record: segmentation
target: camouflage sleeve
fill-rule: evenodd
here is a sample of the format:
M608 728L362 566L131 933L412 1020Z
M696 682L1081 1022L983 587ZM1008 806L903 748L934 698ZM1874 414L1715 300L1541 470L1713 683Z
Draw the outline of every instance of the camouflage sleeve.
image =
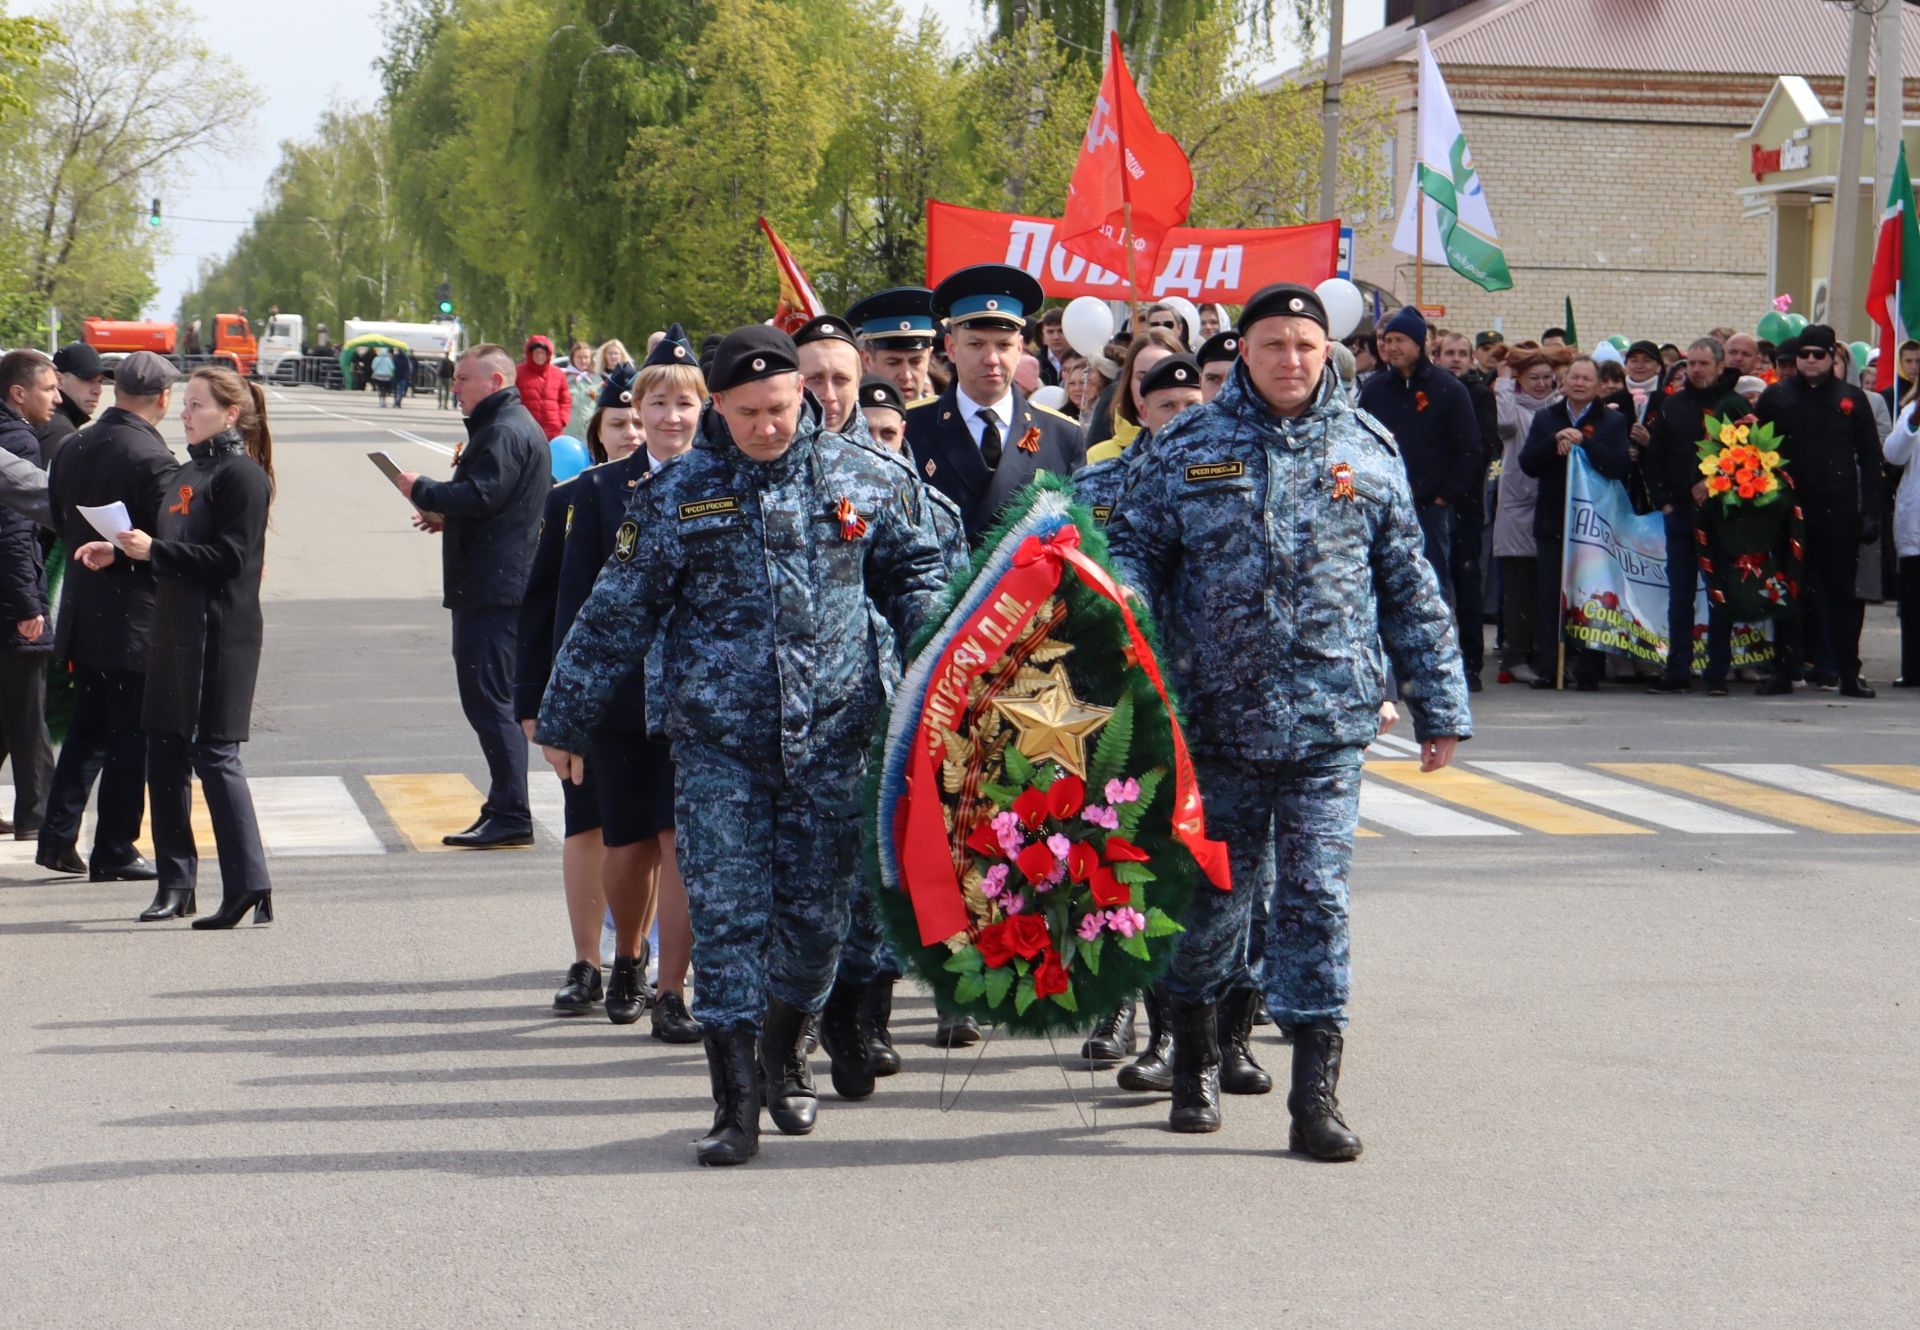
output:
M1167 601L1167 580L1178 556L1177 527L1166 492L1167 469L1149 456L1135 469L1129 468L1128 487L1115 504L1106 529L1109 554L1125 585L1141 596L1156 615L1164 614Z
M924 498L929 527L941 547L946 570L949 577L957 577L970 566L971 550L966 537L963 518L958 508L943 493L924 486Z
M623 664L643 661L670 603L679 574L677 547L655 505L636 499L616 538L616 547L566 636L555 659L535 731L535 742L574 753L585 752L589 733L601 723L612 694L627 671ZM634 532L630 545L625 538L629 526Z
M947 557L930 521L909 519L890 506L881 513L873 528L865 563L865 577L868 595L885 615L901 645L910 641L924 619L933 613L948 579Z
M1411 713L1417 739L1449 736L1470 737L1472 726L1461 655L1447 606L1431 568L1423 556L1424 536L1415 514L1410 490L1403 475L1394 475L1388 512L1373 545L1372 562L1380 635Z

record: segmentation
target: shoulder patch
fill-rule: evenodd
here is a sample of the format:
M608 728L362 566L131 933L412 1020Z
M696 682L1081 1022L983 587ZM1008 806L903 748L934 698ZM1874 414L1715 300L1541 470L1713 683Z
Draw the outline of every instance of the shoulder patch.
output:
M678 508L678 518L683 522L705 517L726 514L737 514L741 511L738 498L734 496L722 496L680 504Z
M1238 460L1194 464L1184 467L1184 477L1189 484L1222 479L1237 478L1244 475L1244 464Z
M939 395L928 395L919 398L907 404L906 409L910 411L926 407L939 401Z
M614 546L614 558L622 564L631 561L637 551L638 525L633 519L627 519L617 528Z
M1396 441L1391 430L1367 411L1355 407L1352 413L1356 421L1391 454L1397 456L1399 451Z

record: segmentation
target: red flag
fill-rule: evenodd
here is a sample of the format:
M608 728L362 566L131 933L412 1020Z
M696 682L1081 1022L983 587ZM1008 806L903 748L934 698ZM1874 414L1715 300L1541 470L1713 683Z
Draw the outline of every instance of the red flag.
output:
M1070 185L1058 243L1070 253L1119 273L1127 273L1129 238L1137 269L1151 275L1160 244L1167 231L1184 223L1190 210L1194 182L1188 160L1173 136L1157 130L1127 70L1118 34L1111 33L1109 62Z
M764 217L759 217L758 222L772 248L779 273L780 299L772 323L791 334L811 319L825 313L824 307L790 253Z

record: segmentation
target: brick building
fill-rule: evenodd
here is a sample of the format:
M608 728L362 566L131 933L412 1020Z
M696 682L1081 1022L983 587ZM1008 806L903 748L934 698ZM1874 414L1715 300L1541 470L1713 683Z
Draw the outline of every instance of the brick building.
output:
M1719 324L1751 329L1776 293L1770 282L1798 272L1795 309L1809 310L1815 274L1776 260L1777 208L1754 194L1751 134L1781 75L1800 75L1815 98L1838 109L1848 44L1846 7L1812 0L1424 0L1425 32L1456 106L1515 282L1512 290L1490 294L1429 262L1424 300L1447 308L1440 323L1466 331L1499 326L1512 341L1561 323L1565 298L1572 298L1583 342L1618 333L1681 342ZM1397 105L1394 133L1383 148L1401 200L1412 172L1417 63L1414 0L1387 0L1387 27L1344 48L1343 80L1371 86ZM1414 260L1391 249L1398 204L1374 217L1345 219L1356 228L1354 275L1405 303L1414 299ZM1902 28L1904 69L1920 72L1920 10L1910 10ZM1871 135L1863 165L1872 174Z

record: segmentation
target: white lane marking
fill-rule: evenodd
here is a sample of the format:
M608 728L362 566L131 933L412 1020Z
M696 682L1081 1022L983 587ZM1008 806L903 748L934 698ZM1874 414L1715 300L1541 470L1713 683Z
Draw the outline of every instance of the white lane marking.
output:
M1553 795L1588 804L1609 812L1689 834L1794 834L1790 829L1767 824L1724 810L1619 779L1556 762L1483 761L1469 764L1474 768L1510 782L1533 787Z
M335 776L306 777L249 777L248 782L268 857L300 857L384 854L387 849L366 819L342 778Z
M456 452L453 447L436 442L402 429L387 427L387 432L401 439L427 448L446 456L452 456Z
M1793 764L1716 764L1704 764L1727 774L1865 811L1920 824L1920 795L1847 777L1831 772Z
M1394 750L1403 755L1416 756L1420 755L1421 750L1419 744L1392 734L1382 734L1377 736L1374 742L1387 748Z
M534 819L557 840L564 840L564 796L557 779L550 770L542 771L529 771L528 787L529 803ZM533 760L539 760L536 753Z
M1360 796L1360 819L1391 829L1420 837L1511 836L1520 834L1515 830L1426 801L1399 789L1363 779Z

